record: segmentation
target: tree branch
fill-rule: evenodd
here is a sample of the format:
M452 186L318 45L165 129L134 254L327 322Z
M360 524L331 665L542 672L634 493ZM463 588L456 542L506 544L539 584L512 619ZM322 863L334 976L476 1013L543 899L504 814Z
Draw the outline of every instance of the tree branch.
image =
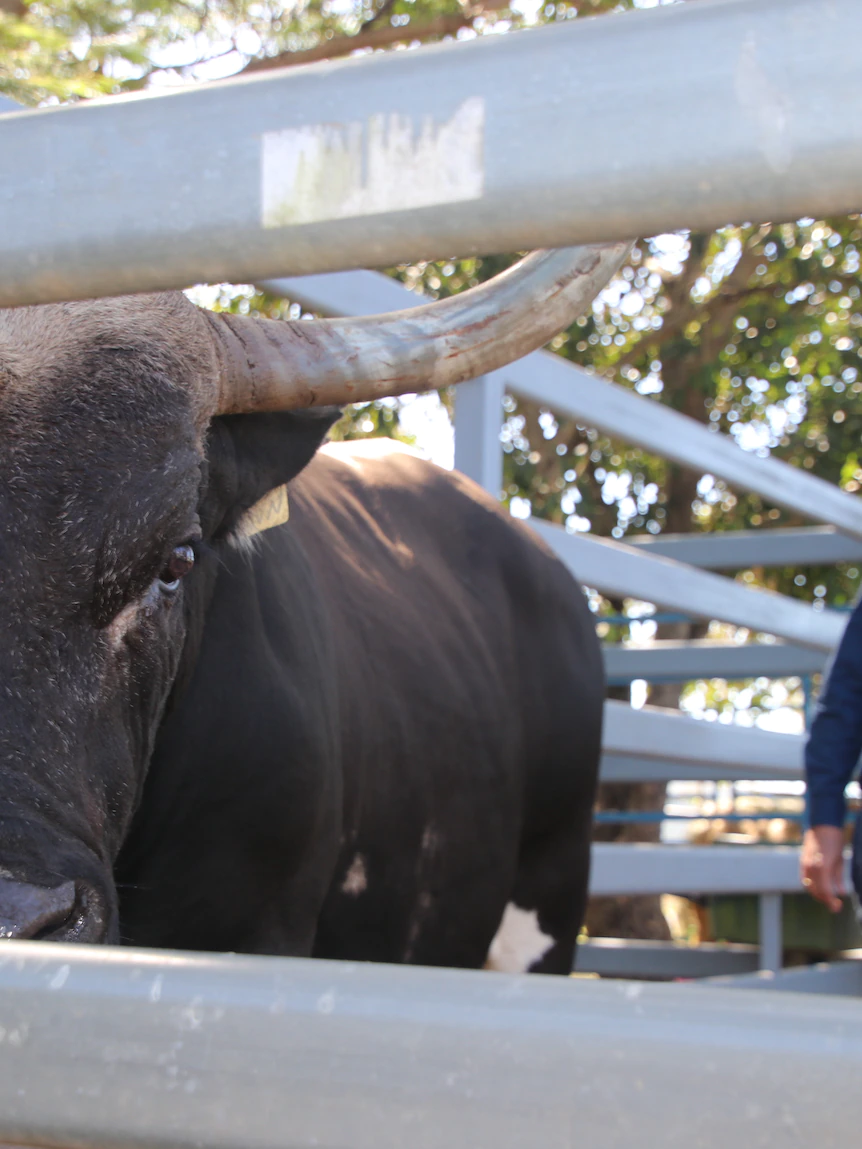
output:
M423 25L387 26L376 28L350 36L333 37L311 48L253 60L248 63L242 72L255 72L304 64L345 56L359 49L387 47L399 43L421 40L434 36L454 35L462 28L471 26L476 13L472 12L439 16Z
M375 13L360 25L359 34L363 34L369 30L383 18L390 15L397 1L398 0L384 0L384 2Z

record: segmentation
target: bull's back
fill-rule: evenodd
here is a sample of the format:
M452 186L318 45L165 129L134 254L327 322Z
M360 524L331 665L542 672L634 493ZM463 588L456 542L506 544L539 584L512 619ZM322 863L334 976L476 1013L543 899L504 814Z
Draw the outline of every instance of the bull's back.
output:
M368 724L381 719L411 762L426 758L433 747L454 773L469 771L471 785L485 783L523 810L525 790L530 798L525 817L540 821L552 816L561 793L593 786L604 688L600 651L585 598L569 572L528 527L510 518L495 500L465 476L439 468L389 440L370 440L326 446L292 486L291 523L309 557L336 629L347 737L356 730L356 743L380 744L381 731L369 737ZM416 787L428 789L429 781L417 771Z

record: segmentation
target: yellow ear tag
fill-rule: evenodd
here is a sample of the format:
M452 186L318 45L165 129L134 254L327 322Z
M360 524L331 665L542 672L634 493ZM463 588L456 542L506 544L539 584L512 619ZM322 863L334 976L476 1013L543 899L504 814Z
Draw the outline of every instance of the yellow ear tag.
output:
M248 538L285 523L289 518L289 503L287 485L282 485L272 490L246 511L239 521L238 530L244 537Z

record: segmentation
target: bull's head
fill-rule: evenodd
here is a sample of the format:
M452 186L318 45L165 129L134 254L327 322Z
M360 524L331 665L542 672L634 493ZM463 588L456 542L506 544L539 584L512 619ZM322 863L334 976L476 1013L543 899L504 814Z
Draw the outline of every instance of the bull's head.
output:
M620 263L626 248L620 247L537 254L483 288L414 311L360 321L277 322L203 313L178 293L0 311L0 936L85 941L118 940L117 912L112 867L138 801L159 723L188 648L190 607L202 610L217 555L249 508L308 463L333 419L331 406L440 387L500 366L543 343L582 312Z

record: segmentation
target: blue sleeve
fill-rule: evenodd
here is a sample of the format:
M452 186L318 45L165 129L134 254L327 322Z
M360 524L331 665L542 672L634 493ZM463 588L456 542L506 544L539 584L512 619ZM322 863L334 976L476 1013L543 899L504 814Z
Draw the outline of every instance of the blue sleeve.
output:
M817 707L805 753L809 824L843 826L846 815L844 792L862 752L862 602L853 611L843 636Z

